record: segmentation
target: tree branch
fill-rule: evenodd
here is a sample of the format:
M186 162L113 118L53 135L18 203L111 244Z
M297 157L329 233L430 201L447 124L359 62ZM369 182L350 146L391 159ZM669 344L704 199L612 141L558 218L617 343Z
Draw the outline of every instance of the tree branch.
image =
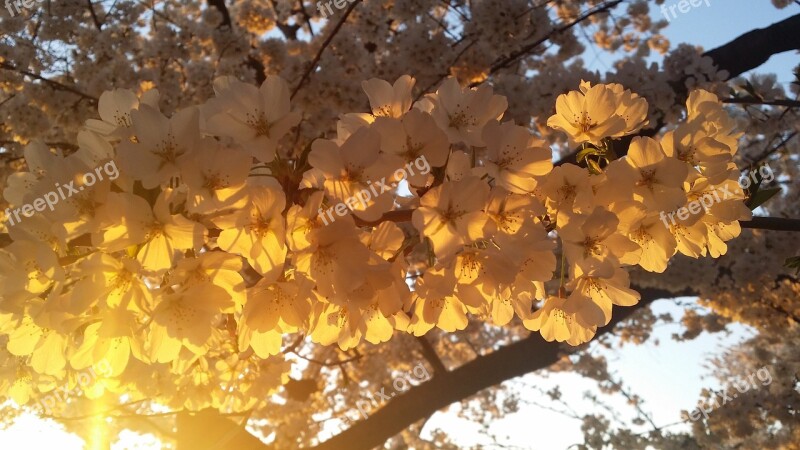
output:
M549 367L571 352L572 348L545 341L539 333L531 333L528 337L484 356L479 357L444 375L434 377L429 381L393 398L382 408L374 413L366 420L358 422L349 429L313 448L315 450L347 450L370 449L380 445L412 424L449 405L467 398L485 389L519 376ZM597 332L597 336L610 333L615 325L629 317L635 312L659 299L698 294L690 289L675 294L661 289L640 289L642 298L636 306L625 308L616 308L611 323Z
M217 27L217 29L221 29L225 28L232 29L232 22L230 14L225 4L225 0L208 0L208 4L214 7L221 14L223 19L221 23Z
M67 142L56 142L53 141L49 142L44 142L45 145L52 147L58 148L62 148L66 150L77 151L79 146L75 144ZM11 140L0 140L0 146L8 146L15 145L24 146L24 144ZM0 155L1 158L4 155Z
M709 56L719 68L729 72L729 79L762 65L773 55L788 51L800 49L800 14L798 14L762 29L755 29L718 48L706 52L704 56Z
M783 106L791 108L800 108L800 101L789 100L787 99L767 100L763 100L753 97L744 97L740 98L729 98L720 100L724 103L733 104L756 105L779 106Z
M22 74L41 81L57 89L66 91L80 96L90 101L93 105L97 105L98 100L97 97L87 94L74 87L68 86L56 81L45 78L38 74L17 67L4 61L0 61L0 68Z
M552 35L562 33L581 23L587 19L595 15L606 12L620 4L623 0L614 0L587 11L579 16L573 21L558 28L544 37L527 45L492 64L489 71L489 75L493 74L498 71L509 66L516 61L527 55L543 43L550 39ZM477 86L481 82L473 82L470 87Z
M796 219L772 217L754 217L749 221L741 221L739 225L743 228L768 230L779 231L787 231L800 232L800 220Z
M99 19L93 7L92 1L91 0L87 0L87 6L89 10L94 24L98 31L102 31L102 24Z
M446 367L443 363L432 345L425 336L417 336L416 339L420 343L424 357L431 365L433 367L435 376L445 375L448 371Z
M319 50L297 85L294 89L290 97L292 100L303 85L308 79L315 69L324 51L330 44L347 19L354 9L362 0L355 0L347 9L339 21L329 35L322 44Z
M217 27L218 30L223 30L232 31L233 27L231 16L224 0L208 0L208 4L216 8L222 16L223 20ZM250 53L247 57L245 64L256 72L256 83L260 86L266 79L265 73L266 69L262 61Z

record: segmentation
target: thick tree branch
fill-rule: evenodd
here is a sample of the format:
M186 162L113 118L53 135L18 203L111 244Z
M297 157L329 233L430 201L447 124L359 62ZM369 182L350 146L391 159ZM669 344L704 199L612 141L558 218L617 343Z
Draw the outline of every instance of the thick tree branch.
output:
M740 222L741 228L757 229L779 231L789 231L800 232L800 220L796 219L772 217L754 217L749 221L744 221Z
M716 65L721 69L729 72L729 79L762 65L773 55L788 51L800 49L800 13L787 19L762 29L755 29L718 48L706 52L705 56L711 57Z
M447 406L476 394L482 390L519 376L549 367L571 352L574 348L547 342L537 333L532 333L528 337L484 356L479 357L444 375L434 377L429 381L392 399L387 405L374 413L366 420L357 423L349 429L314 448L314 450L347 450L370 449L383 443L412 424ZM613 319L609 325L598 330L598 336L611 332L616 324L631 316L634 312L659 299L698 294L690 290L676 293L655 289L639 289L643 299L635 306L628 308L615 308Z
M179 412L176 417L176 423L178 431L177 450L211 450L236 449L266 449L271 448L246 431L244 427L212 410L204 410L198 413Z

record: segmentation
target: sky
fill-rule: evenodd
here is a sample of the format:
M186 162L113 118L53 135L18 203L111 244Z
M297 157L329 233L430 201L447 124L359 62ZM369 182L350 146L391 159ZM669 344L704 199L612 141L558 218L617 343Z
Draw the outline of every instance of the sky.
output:
M720 387L705 364L709 357L746 338L750 332L742 326L733 326L730 334L704 335L690 342L676 343L669 336L681 330L679 325L657 327L650 342L641 346L628 345L608 356L611 370L645 400L645 410L653 414L654 422L661 427L680 420L680 411L695 409L702 387ZM747 31L764 27L800 12L800 6L793 4L782 10L775 9L769 0L709 0L683 14L679 12L663 32L673 45L688 43L711 49L728 42ZM491 425L491 430L501 436L507 436L506 443L525 449L548 450L562 450L582 441L579 421L537 406L525 406L517 413L509 414ZM58 431L56 425L25 414L8 429L0 431L0 441L3 449L58 448L64 450L82 449L81 440L73 435ZM509 388L527 392L526 398L533 402L547 403L533 387L545 390L558 386L569 404L580 413L591 407L583 397L583 390L593 390L594 384L574 374L555 374L545 378L535 373L505 383ZM472 445L481 442L474 432L475 425L460 420L451 412L438 412L427 424L422 436L434 428L440 428L458 439L461 444ZM786 88L793 79L792 69L800 63L797 53L788 53L772 57L757 73L776 73ZM585 59L589 69L605 72L615 56L586 51ZM669 300L655 302L653 309L658 312L669 312L679 319L682 310ZM633 417L632 409L620 398L613 403L622 417ZM149 439L131 437L131 442L137 441L144 448L156 448ZM666 0L666 6L677 4L677 0Z

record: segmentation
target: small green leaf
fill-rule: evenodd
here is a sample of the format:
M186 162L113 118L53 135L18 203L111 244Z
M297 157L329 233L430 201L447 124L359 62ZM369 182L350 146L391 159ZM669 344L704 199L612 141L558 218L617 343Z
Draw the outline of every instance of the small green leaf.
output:
M797 276L800 272L800 256L796 256L794 257L786 258L784 266L789 269L796 269L795 276Z
M776 188L771 188L757 191L747 202L746 205L752 210L753 210L766 202L782 190L778 187Z
M598 149L593 147L588 147L583 149L577 154L576 158L578 162L580 162L584 160L587 156L592 155L599 155L603 153Z
M596 161L590 159L586 159L587 163L589 169L592 174L598 175L602 173L602 170L600 166Z
M756 92L754 87L753 86L750 82L751 81L746 81L746 85L740 85L740 87L753 97L759 100L763 101L763 98Z
M750 175L751 174L755 173L754 182L748 187L747 192L748 198L752 198L758 192L763 181L763 178L759 175L757 171L753 172L751 167L750 171Z

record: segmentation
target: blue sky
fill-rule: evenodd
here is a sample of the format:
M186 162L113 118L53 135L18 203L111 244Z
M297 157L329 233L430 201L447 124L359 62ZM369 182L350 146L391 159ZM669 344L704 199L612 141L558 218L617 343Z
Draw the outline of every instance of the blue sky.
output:
M670 40L673 48L682 42L702 47L706 51L729 42L741 35L756 28L762 28L785 19L800 12L800 5L794 3L781 10L776 9L769 0L708 0L710 6L706 6L705 0L700 5L683 14L679 12L675 18L670 17L669 26L663 30L663 34ZM766 63L754 71L761 73L778 73L778 81L787 84L793 80L792 69L800 63L797 53L788 52L783 54L774 56ZM613 54L601 54L598 61L595 52L588 50L585 57L589 69L604 72L616 58ZM660 8L651 1L650 5L654 20L664 19ZM679 0L666 0L664 6L678 5Z

